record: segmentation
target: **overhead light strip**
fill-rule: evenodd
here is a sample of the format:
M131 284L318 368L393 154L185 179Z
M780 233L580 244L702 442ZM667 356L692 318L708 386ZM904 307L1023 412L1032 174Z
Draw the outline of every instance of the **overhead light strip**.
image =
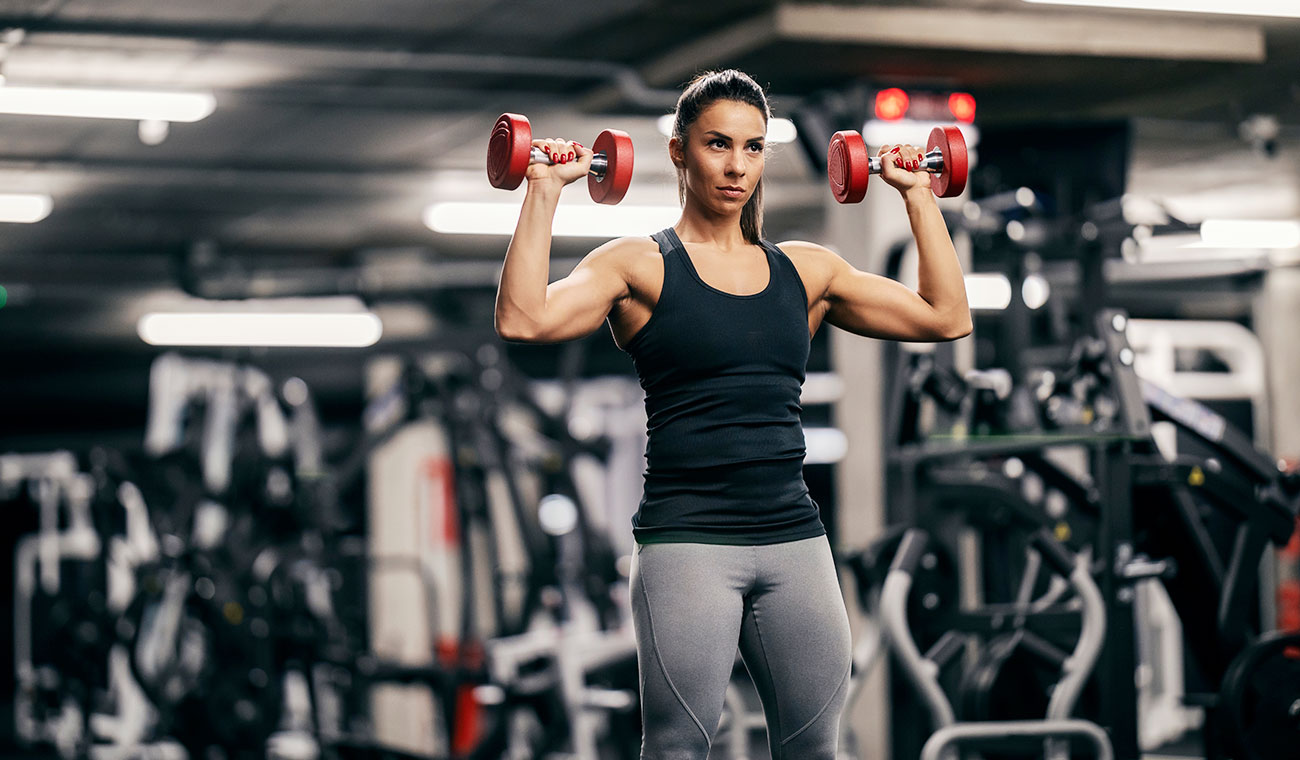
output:
M903 119L890 121L881 119L871 119L863 124L862 135L868 147L879 147L884 145L905 143L910 144L920 139L925 139L935 126L953 126L952 122L924 120ZM978 127L969 123L957 123L956 126L962 134L969 150L974 148L980 143L980 132Z
M39 194L0 194L0 222L15 223L33 223L41 221L48 216L52 209L52 199L49 195Z
M1300 221L1290 220L1254 220L1206 219L1200 225L1201 244L1196 247L1209 247L1229 249L1286 249L1300 247Z
M382 323L377 315L368 312L339 314L317 313L149 313L141 317L137 325L138 336L147 343L158 346L224 346L291 347L326 347L359 348L375 344L382 335Z
M1257 16L1292 18L1300 18L1300 5L1294 0L1233 0L1229 3L1222 0L1023 0L1028 3L1119 9Z
M0 113L20 115L165 121L170 122L194 122L209 116L215 110L215 97L210 93L24 86L0 85Z
M973 273L965 275L965 284L969 309L978 310L1004 310L1010 305L1012 290L1008 277L1000 273Z

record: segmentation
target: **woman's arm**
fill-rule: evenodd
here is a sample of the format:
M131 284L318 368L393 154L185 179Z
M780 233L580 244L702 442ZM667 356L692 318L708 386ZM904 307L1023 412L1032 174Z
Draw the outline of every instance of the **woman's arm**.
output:
M900 164L907 167L924 152L912 146L900 146L896 154L889 145L881 149L883 178L903 195L911 229L919 251L918 286L915 292L895 280L857 270L831 251L817 246L817 254L830 270L824 294L825 321L857 334L880 338L913 341L945 341L967 336L972 327L963 274L947 228L929 185L929 173L908 170L887 159L892 152Z
M615 303L629 293L623 263L631 240L616 240L597 248L582 260L568 276L548 285L550 264L551 228L561 189L571 182L587 174L593 151L579 145L557 141L533 141L539 147L544 146L555 155L573 155L574 159L553 165L533 164L528 169L528 185L519 220L504 261L496 301L495 328L499 336L512 342L549 343L580 338L598 329Z

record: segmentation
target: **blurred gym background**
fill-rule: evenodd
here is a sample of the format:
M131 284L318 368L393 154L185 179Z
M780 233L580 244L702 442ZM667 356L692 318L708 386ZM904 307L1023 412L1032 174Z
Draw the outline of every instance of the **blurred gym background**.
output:
M1300 84L1300 8L1293 1L791 0L536 0L11 0L0 5L0 426L0 593L13 621L0 627L0 746L5 757L243 757L636 758L640 729L626 587L645 445L641 387L607 331L557 347L505 344L492 330L495 283L523 193L491 188L483 171L489 131L501 112L527 114L536 135L589 142L606 127L629 132L637 151L631 189L619 206L596 206L580 185L566 189L552 253L553 279L610 237L649 234L676 221L677 195L663 118L695 72L735 66L767 87L774 109L766 174L766 237L821 241L859 268L913 282L916 261L899 198L877 180L861 205L838 205L826 186L826 146L835 130L861 130L868 145L924 141L934 124L958 124L971 150L966 194L940 202L968 275L974 335L941 347L888 345L825 328L815 336L804 398L808 483L845 568L842 583L861 648L841 757L911 760L942 721L883 652L876 604L901 527L925 527L933 539L906 622L939 663L957 721L1047 719L1048 700L1081 631L1078 598L1040 573L1030 529L1045 528L1090 568L1106 598L1107 639L1073 714L1103 727L1118 757L1300 757L1298 650L1276 632L1300 629L1295 465L1300 454ZM766 757L761 711L739 662L713 757ZM988 750L988 757L1044 756L1034 741ZM1057 610L1036 634L1031 617Z

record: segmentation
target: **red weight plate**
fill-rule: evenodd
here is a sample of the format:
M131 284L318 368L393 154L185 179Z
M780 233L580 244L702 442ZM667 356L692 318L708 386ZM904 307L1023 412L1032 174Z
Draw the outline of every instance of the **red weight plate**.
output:
M860 133L850 130L835 132L830 142L827 153L827 169L828 181L835 199L841 203L858 203L865 197L870 175L870 158L864 141Z
M599 134L592 147L595 154L604 153L608 159L607 169L603 177L598 179L593 173L588 176L588 188L593 201L604 204L617 204L622 200L630 185L633 172L633 145L629 135L621 130L606 129Z
M527 118L517 114L505 113L500 116L494 126L490 139L487 154L487 172L490 183L495 187L510 190L517 188L525 177L530 162L531 146L531 127Z
M954 126L933 127L927 143L927 152L937 147L942 151L944 159L944 169L941 173L931 175L931 186L934 193L940 197L954 197L963 193L968 177L968 162L967 147L961 131Z

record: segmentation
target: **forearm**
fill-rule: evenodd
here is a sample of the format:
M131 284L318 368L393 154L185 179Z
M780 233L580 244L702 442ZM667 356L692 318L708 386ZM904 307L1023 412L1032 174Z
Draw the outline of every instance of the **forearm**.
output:
M963 272L950 236L937 203L927 184L903 194L911 228L918 247L918 294L947 320L955 320L959 328L968 323L970 319Z
M560 189L541 183L529 183L517 226L506 253L497 295L495 315L498 332L504 334L524 329L540 320L545 311L547 287L550 273L550 251L552 239L552 225L559 198Z

